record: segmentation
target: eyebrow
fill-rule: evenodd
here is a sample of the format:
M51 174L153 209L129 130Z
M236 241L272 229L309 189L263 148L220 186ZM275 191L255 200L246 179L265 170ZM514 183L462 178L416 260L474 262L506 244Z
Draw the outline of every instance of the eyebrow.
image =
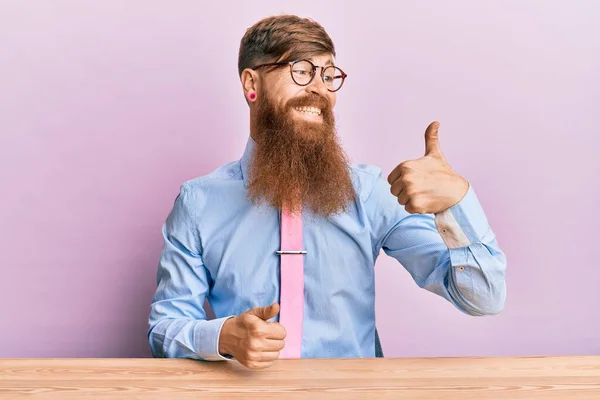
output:
M334 64L331 59L328 59L325 63L324 65L330 65L334 66ZM310 61L314 63L315 62L314 58L310 57L312 58L309 58Z

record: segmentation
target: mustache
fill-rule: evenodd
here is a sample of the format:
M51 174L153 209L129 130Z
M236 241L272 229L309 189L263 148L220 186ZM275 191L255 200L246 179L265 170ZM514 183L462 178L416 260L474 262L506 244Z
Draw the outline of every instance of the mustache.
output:
M289 100L286 105L286 109L290 110L289 109L297 107L314 107L319 108L323 111L328 112L331 108L330 101L326 98L320 95L312 93L301 97L294 98Z

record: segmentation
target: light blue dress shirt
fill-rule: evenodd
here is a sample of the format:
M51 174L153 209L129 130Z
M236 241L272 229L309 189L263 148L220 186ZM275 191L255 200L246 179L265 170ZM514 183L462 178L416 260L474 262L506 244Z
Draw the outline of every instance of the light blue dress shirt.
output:
M303 211L303 223L305 292L302 356L307 358L340 357L374 357L375 305L374 264L381 250L401 263L420 287L442 297L467 314L478 316L496 314L503 308L506 293L505 278L506 260L472 187L458 204L439 214L409 214L390 192L390 187L379 168L368 165L351 165L351 175L358 199L347 212L328 219ZM247 199L248 165L255 142L249 138L242 158L221 167L209 174L184 183L163 226L164 246L158 266L157 289L152 301L149 319L148 338L153 357L186 358L206 360L225 360L217 351L220 331L226 319L256 307L267 306L279 300L279 281L280 213L267 205L256 207ZM203 305L207 298L217 319L207 320Z

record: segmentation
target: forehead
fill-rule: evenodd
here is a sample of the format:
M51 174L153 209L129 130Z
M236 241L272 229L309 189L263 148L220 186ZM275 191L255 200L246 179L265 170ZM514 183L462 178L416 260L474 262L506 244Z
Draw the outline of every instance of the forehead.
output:
M330 54L325 54L321 55L317 55L310 57L305 58L309 60L312 62L316 65L321 66L330 65L334 65L334 60L332 55Z

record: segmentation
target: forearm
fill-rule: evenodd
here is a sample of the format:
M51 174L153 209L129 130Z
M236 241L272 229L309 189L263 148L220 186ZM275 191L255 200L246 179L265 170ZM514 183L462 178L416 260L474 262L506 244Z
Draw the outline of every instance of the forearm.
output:
M501 311L504 305L506 294L505 272L506 268L506 258L499 246L494 234L474 193L471 188L464 199L458 205L435 216L436 227L445 243L449 253L445 259L447 271L444 282L452 301L465 312L472 315L487 315L496 314Z
M226 360L219 353L219 339L222 327L228 317L211 320L196 320L188 318L163 318L154 323L149 331L148 336L151 350L154 357L167 358L189 358L210 361Z
M492 254L496 252L482 243L476 243L462 249L451 249L449 257L445 282L445 287L453 303L463 311L471 315L493 315L498 313L503 309L506 296L505 270L506 262L503 254Z

